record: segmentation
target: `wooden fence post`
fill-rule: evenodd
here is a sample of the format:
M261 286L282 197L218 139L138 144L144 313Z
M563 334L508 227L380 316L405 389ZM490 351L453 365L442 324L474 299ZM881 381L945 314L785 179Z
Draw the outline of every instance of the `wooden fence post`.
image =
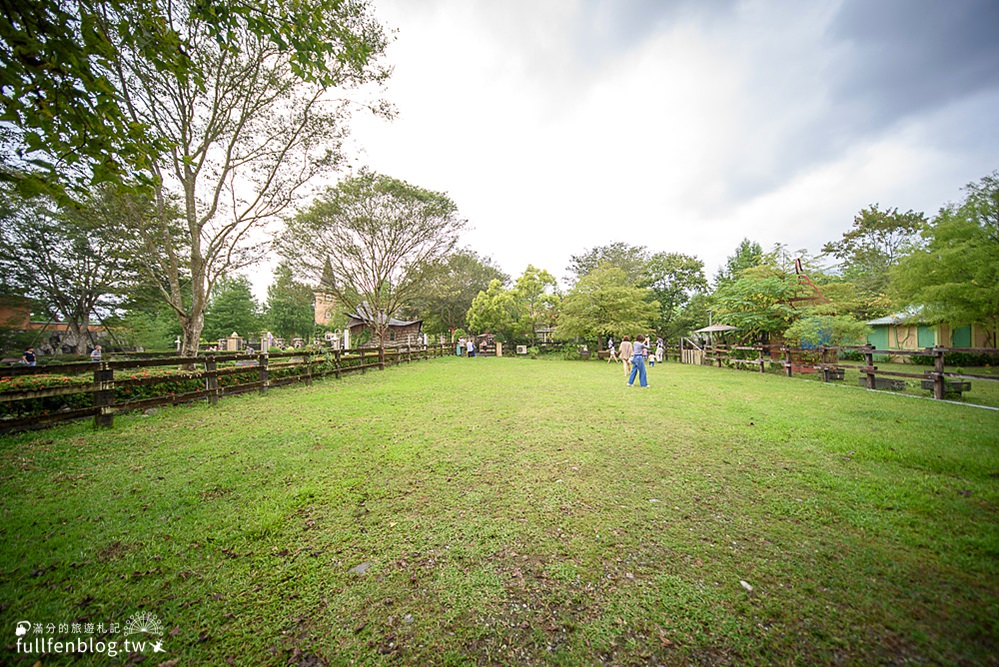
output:
M313 363L311 354L307 349L304 354L305 370L305 382L306 386L312 386L313 382L312 363Z
M759 355L758 360L760 369L760 373L765 373L764 349L764 345L760 345L759 350L758 349Z
M338 380L341 376L341 370L342 366L341 359L341 355L342 353L340 349L334 350L334 375Z
M260 391L261 394L267 394L269 383L269 367L268 365L269 355L266 351L262 351L258 356L258 363L260 368L259 373L259 380L262 384Z
M933 347L934 361L934 371L933 386L934 398L942 401L945 397L945 376L944 376L945 362L944 349L939 347Z
M876 389L876 377L875 372L877 368L874 364L873 355L874 347L868 343L862 348L864 352L865 362L867 369L866 375L867 377L867 388L872 389Z
M99 412L95 414L94 423L95 428L109 428L113 426L114 413L113 408L115 397L113 370L109 366L107 362L100 362L99 366L94 373L94 382L96 389L94 396L94 406L99 408Z
M782 349L784 353L784 361L785 373L787 377L793 377L793 359L791 350L790 346L784 345Z
M205 358L206 386L208 393L208 403L211 405L217 405L219 396L219 388L216 357L212 355Z

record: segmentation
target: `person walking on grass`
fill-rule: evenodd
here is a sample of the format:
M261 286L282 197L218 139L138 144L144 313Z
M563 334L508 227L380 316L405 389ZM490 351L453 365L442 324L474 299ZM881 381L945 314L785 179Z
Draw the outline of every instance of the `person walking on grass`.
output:
M633 345L628 335L624 335L619 348L619 354L624 366L624 371L627 378L631 370L631 361L633 353Z
M648 386L645 364L645 356L649 348L645 343L645 335L639 334L633 347L632 366L628 382L628 387L633 386L636 376L639 378L640 386L644 388Z
M609 354L607 363L615 362L619 361L615 348L613 338L608 339L608 346Z

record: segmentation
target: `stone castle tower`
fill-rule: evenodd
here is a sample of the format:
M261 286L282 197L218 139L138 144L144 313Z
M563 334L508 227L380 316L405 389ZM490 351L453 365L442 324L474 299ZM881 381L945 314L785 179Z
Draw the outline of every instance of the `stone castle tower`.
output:
M332 268L327 258L322 277L314 290L314 312L315 324L325 326L329 324L332 320L336 311L336 300L332 293L332 287L334 283Z

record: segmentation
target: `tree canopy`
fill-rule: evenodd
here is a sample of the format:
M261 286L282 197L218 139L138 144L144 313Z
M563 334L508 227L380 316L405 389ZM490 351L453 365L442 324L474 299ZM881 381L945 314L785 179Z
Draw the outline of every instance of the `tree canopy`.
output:
M206 72L197 66L198 51L208 42L234 56L243 48L240 34L249 33L286 56L295 77L329 89L387 77L389 70L377 63L388 41L380 25L370 17L365 0L326 2L319 0L221 0L214 2L175 0L153 3L137 0L33 0L29 2L5 2L0 18L0 120L8 125L7 156L0 172L0 179L15 182L24 194L60 194L65 186L79 189L98 182L129 180L140 174L152 179L151 168L160 154L171 149L170 138L145 119L135 118L117 76L122 55L130 51L159 76L172 77L203 93L206 89Z
M716 289L721 287L738 279L743 270L760 265L764 262L764 253L760 244L745 238L740 243L733 255L727 258L725 264L717 273L714 279L714 285Z
M966 197L962 203L943 208L922 234L925 246L913 252L900 262L892 273L893 287L902 300L911 305L923 307L923 316L956 324L980 323L991 332L993 347L999 327L999 171L966 186Z
M183 328L182 354L195 356L204 323L204 312L216 280L239 271L260 259L266 249L262 233L264 226L293 210L315 178L339 169L345 160L341 143L352 105L333 99L327 84L359 85L378 74L356 63L339 66L330 61L331 72L316 73L295 60L297 52L288 46L294 35L259 34L265 27L241 11L229 16L229 5L218 5L205 16L204 3L176 0L169 5L174 24L188 50L186 70L160 69L142 50L128 43L118 44L113 54L114 81L131 123L151 128L169 142L169 150L158 153L151 165L158 215L146 226L135 229L135 254L145 260L150 278L157 279L162 294L176 314ZM287 29L294 33L311 28L333 41L313 56L346 50L373 60L380 51L379 32L372 31L369 45L354 42L370 36L353 12L364 7L362 3L315 3L311 0L287 6L275 0L276 18L291 10L301 24ZM213 27L221 12L227 27L221 41ZM349 13L336 23L340 11Z
M823 252L841 260L841 273L845 279L856 284L862 297L870 301L884 296L888 291L891 270L903 256L916 248L920 241L920 233L926 224L925 215L911 210L901 214L897 208L882 211L877 203L860 211L854 219L852 227L837 241L825 243Z
M409 303L407 310L416 316L422 317L425 331L433 333L446 333L466 327L468 323L466 317L474 299L479 292L488 289L490 282L499 279L504 285L510 278L489 260L468 249L463 249L455 252L440 262L424 268L423 287Z
M245 338L261 331L263 325L259 306L253 296L249 280L245 276L238 275L221 279L206 309L205 317L204 338L210 342L226 337L235 332Z
M562 339L580 338L599 341L601 345L605 336L609 335L619 338L624 335L632 335L649 330L659 308L659 304L651 299L650 290L635 286L626 272L615 265L604 264L582 276L562 301L556 336Z
M400 180L366 170L342 181L313 202L310 208L290 220L280 242L280 254L301 274L318 279L327 266L332 274L324 288L337 298L343 306L356 312L363 309L377 332L383 334L389 318L398 316L404 306L419 293L427 278L426 267L445 260L454 248L465 221L458 217L457 207L446 194L423 189Z
M314 293L312 288L295 280L291 266L286 262L281 262L274 271L274 280L267 290L266 321L272 332L290 342L296 336L307 338L315 329Z
M674 321L695 294L707 290L708 284L704 274L704 263L697 258L679 253L655 253L646 263L642 285L648 288L659 307L652 326L663 336L670 338L680 333L674 326Z
M613 265L623 270L632 284L638 284L644 276L647 262L649 258L648 249L644 246L635 246L622 242L615 242L604 246L598 246L587 250L579 255L573 255L567 269L572 275L574 281L580 279L603 264Z
M81 203L60 205L50 197L38 196L26 200L7 186L0 191L0 266L6 289L15 289L44 305L48 312L65 322L75 336L77 354L86 353L90 320L96 315L106 317L136 280L136 264L133 257L124 251L121 241L131 226L142 225L143 203L138 195L108 186L97 189Z

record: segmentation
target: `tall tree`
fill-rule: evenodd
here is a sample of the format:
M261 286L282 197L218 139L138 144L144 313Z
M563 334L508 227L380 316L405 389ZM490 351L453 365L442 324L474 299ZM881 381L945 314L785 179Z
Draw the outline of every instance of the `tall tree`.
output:
M723 283L715 293L716 311L718 315L716 320L738 328L740 337L747 341L760 341L782 333L800 316L800 312L792 304L792 299L800 294L800 286L795 276L771 264L763 264L741 270L736 280Z
M724 266L719 270L714 279L714 285L717 289L738 279L742 271L749 268L761 265L765 259L763 250L759 243L753 242L746 238L741 241L734 254L728 257Z
M903 256L917 247L920 240L920 234L927 222L923 214L912 211L900 213L897 208L881 211L877 203L862 210L855 217L851 229L844 233L839 241L826 243L823 247L823 252L840 260L843 277L857 285L862 295L868 298L874 298L887 293L890 272Z
M424 320L424 329L432 333L446 333L467 326L466 316L477 294L487 289L492 280L497 279L505 283L509 281L509 277L493 264L490 259L481 257L472 250L464 249L451 254L442 262L429 267L425 271L425 287L409 304L411 311Z
M537 330L543 326L553 326L557 317L559 301L556 279L547 271L528 265L524 272L516 281L513 290L519 316L517 323L520 335L530 338L532 342L537 342Z
M204 312L216 279L246 267L260 257L264 249L252 243L265 224L288 212L316 175L327 174L342 163L341 139L352 106L346 101L333 99L330 85L345 91L379 79L386 73L375 63L385 44L380 26L365 15L363 2L328 3L312 0L288 4L275 0L279 18L293 12L285 41L260 36L261 25L254 17L228 17L225 39L218 39L203 15L204 3L193 0L172 0L165 5L187 48L190 68L184 73L158 67L142 50L127 43L117 44L113 62L116 82L130 119L169 141L169 150L157 156L151 167L160 214L158 223L138 230L140 252L183 327L182 354L194 356L204 324ZM315 45L328 68L316 84L306 79L295 50L287 46L301 35ZM180 192L183 245L161 243L166 230L177 222L167 206L171 189ZM181 280L182 272L191 278L187 288ZM230 5L220 5L217 12L231 11ZM257 0L268 8L272 0Z
M267 290L266 320L273 333L289 340L297 336L307 339L315 329L314 293L312 288L305 284L295 281L291 267L288 262L280 262L274 272L274 280Z
M653 326L664 338L673 338L680 333L673 326L674 319L696 293L706 290L708 286L704 273L704 266L702 261L694 257L678 253L656 253L647 261L643 285L650 290L654 299L659 303L659 310Z
M73 334L78 355L86 352L91 318L98 314L107 315L135 276L135 266L131 257L122 251L121 239L129 227L143 224L142 211L149 210L134 200L136 195L108 186L98 189L81 204L66 204L60 207L49 197L23 198L9 188L4 188L0 207L0 270L8 287L16 287L45 305L49 311L61 317Z
M465 221L459 218L456 205L445 194L426 190L397 179L364 170L342 181L314 202L310 208L290 221L280 243L281 254L302 274L318 279L327 265L332 278L323 286L346 307L369 319L382 348L387 337L388 319L397 316L408 302L423 289L427 266L443 261L452 251Z
M960 205L950 205L942 209L924 232L925 247L914 252L902 260L892 273L893 288L907 304L924 307L923 315L956 325L978 323L985 327L991 334L991 345L995 348L999 326L999 170L966 187L966 198Z
M204 338L209 341L215 341L236 332L245 338L260 331L262 325L259 305L254 299L249 281L244 275L230 276L220 280L206 310L205 317Z
M599 341L602 346L603 337L610 335L619 337L648 331L659 309L659 304L652 300L650 291L633 285L629 276L623 269L609 264L603 264L579 279L563 300L556 335L562 339L582 338Z
M468 325L471 331L480 333L489 332L500 335L507 339L519 338L516 330L517 314L517 302L512 290L506 288L503 281L499 279L492 279L486 290L478 292L473 300L466 315Z
M380 54L385 41L380 27L368 18L365 0L326 2L319 0L219 0L186 4L172 0L152 3L141 0L33 0L29 2L3 2L0 24L0 119L8 124L10 153L0 169L0 178L16 182L27 195L43 190L59 195L66 184L80 188L86 184L120 180L138 172L152 178L150 170L157 154L167 149L170 138L128 112L130 105L118 83L118 61L126 50L139 55L157 72L187 81L205 93L206 74L191 57L201 45L192 40L192 33L236 55L242 48L237 35L246 29L286 54L296 76L329 87L340 86L346 78L364 79L370 75L372 59Z
M628 277L632 284L638 284L643 277L649 256L647 248L643 246L635 246L622 242L615 242L604 246L598 246L590 249L579 255L573 255L567 268L572 275L573 282L580 279L603 264L613 265L623 270Z

